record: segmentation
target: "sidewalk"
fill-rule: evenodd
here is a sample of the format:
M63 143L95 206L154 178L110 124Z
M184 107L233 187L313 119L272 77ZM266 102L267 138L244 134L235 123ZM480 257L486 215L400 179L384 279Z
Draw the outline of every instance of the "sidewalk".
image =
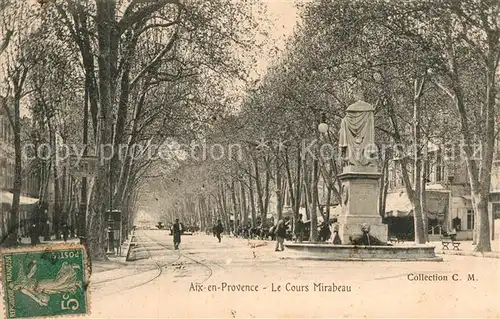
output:
M451 246L449 250L443 250L442 242L438 241L431 242L428 244L435 246L436 254L449 255L476 256L475 257L500 258L500 240L495 240L491 242L492 252L478 253L480 252L474 252L475 245L472 245L472 241L460 241L459 250L453 250Z
M95 273L113 270L123 267L126 263L124 253L126 256L126 247L122 246L122 256L108 256L109 260L108 261L94 260L92 262L92 272ZM64 240L55 240L55 236L51 236L51 241L44 241L42 236L41 238L40 236L41 244L60 244L64 243ZM30 238L24 236L21 240L21 244L27 246L31 244ZM78 243L80 242L79 238L68 238L67 243Z
M51 240L49 241L45 241L43 240L43 236L40 237L41 244L59 244L64 243L64 240L60 239L61 240L55 240L55 236L51 236ZM31 243L31 239L28 237L22 237L21 240L21 244L26 245L30 245ZM68 243L79 243L79 238L68 238Z

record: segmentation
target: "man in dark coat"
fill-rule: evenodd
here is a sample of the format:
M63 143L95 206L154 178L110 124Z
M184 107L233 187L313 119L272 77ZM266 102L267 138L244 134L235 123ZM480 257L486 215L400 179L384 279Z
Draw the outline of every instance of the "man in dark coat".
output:
M319 233L319 241L323 242L328 240L331 236L331 233L329 225L327 221L324 221L321 225L321 227Z
M179 223L179 219L176 219L174 225L173 224L172 229L173 237L174 247L176 250L179 249L179 245L181 242L182 224Z
M221 220L219 219L216 226L215 225L215 229L216 237L218 238L219 244L221 241L221 235L224 229L222 225Z
M39 226L36 222L32 222L29 233L30 233L31 245L34 246L38 244L40 244L40 240L39 235L40 237L40 231Z
M284 241L286 234L286 227L283 219L282 219L278 221L278 223L275 228L274 233L276 237L276 246L275 251L283 251L284 249Z
M294 228L295 234L295 241L297 241L302 242L303 236L304 227L304 223L302 220L302 214L300 214L299 213L298 218L295 223L295 230Z

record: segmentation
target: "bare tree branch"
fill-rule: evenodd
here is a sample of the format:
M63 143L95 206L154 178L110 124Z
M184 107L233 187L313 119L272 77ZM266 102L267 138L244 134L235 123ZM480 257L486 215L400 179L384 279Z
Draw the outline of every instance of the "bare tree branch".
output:
M140 21L147 18L147 17L169 4L173 4L180 5L179 0L133 0L130 4L126 9L122 18L118 23L118 30L121 35L127 28ZM151 4L138 10L133 12L134 8L141 3L149 3Z
M178 35L177 30L176 30L173 35L169 42L162 51L160 51L150 63L137 74L131 82L130 85L131 90L137 83L145 74L156 66L159 62L173 47Z
M0 55L4 52L8 45L10 41L11 35L12 37L13 31L11 30L7 30L5 34L5 37L1 40L0 45Z

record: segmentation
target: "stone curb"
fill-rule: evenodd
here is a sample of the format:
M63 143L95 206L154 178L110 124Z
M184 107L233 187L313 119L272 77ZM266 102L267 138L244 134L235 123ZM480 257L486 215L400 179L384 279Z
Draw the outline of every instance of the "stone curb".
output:
M397 259L377 258L372 259L354 258L339 258L317 257L306 257L308 256L298 257L284 256L279 259L285 259L308 260L331 261L354 262L411 262L442 262L444 258L437 256L434 258L408 259L402 258Z
M440 252L436 252L436 254L443 255L449 255L468 256L476 257L491 258L495 258L500 259L500 253L490 252L483 253L477 252L473 252L455 251L438 251Z

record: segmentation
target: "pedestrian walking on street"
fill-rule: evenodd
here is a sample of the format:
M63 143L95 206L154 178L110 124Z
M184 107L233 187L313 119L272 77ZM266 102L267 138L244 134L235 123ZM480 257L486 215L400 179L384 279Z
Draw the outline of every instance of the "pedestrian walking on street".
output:
M303 236L304 224L302 220L302 214L299 214L295 224L295 230L294 228L295 234L295 241L298 242L296 241L302 242Z
M182 228L182 224L180 222L179 224L179 219L176 219L172 229L173 237L174 247L176 250L179 249L179 245L181 242L181 234L183 230Z
M285 250L284 249L284 241L286 234L286 229L283 219L279 220L277 225L275 229L276 241L276 246L275 251L280 251L280 249L279 249L281 246L281 251Z
M219 219L215 228L216 237L218 238L218 241L220 244L221 240L221 235L224 230L223 226L222 225L221 220Z
M40 244L40 240L39 235L40 235L39 226L38 227L37 223L33 222L30 227L30 233L31 245L33 246L37 246L35 245Z

